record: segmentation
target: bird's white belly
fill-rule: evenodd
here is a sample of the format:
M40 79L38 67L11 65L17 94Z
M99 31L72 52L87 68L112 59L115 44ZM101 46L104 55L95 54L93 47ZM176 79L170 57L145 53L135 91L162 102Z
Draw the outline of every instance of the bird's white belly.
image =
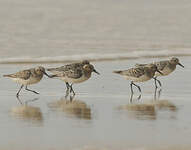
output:
M89 79L91 77L87 77L83 75L82 77L76 79L74 78L64 77L60 77L59 79L65 82L72 83L80 83L85 81Z
M30 78L26 80L19 78L12 78L13 81L20 84L27 85L38 83L40 80L39 78Z
M124 76L125 79L128 80L135 82L144 82L150 80L151 78L145 75L141 76L138 78L131 76Z

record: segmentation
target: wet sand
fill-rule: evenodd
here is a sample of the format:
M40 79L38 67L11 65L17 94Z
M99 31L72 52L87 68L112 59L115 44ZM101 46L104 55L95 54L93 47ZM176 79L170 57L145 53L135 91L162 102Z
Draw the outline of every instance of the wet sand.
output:
M49 79L45 77L39 84L30 86L30 88L40 92L40 96L29 92L21 91L20 101L14 96L20 87L10 80L2 77L3 74L10 73L37 65L28 64L10 65L2 64L1 69L0 88L1 92L0 111L0 116L1 120L0 127L0 149L12 149L17 150L32 149L39 150L52 149L59 150L63 149L72 150L156 150L187 150L191 149L190 138L191 140L190 97L191 82L190 77L191 71L190 57L180 57L181 63L185 65L185 69L178 66L175 72L167 77L160 77L163 87L159 97L157 90L155 97L154 80L144 83L139 84L142 89L142 96L140 100L135 99L139 96L135 93L132 103L130 103L130 89L129 82L117 75L111 72L114 70L131 68L135 63L139 62L143 63L147 62L151 62L157 58L116 61L93 62L96 68L101 74L100 76L93 74L91 79L79 85L74 85L74 89L77 94L72 102L64 98L66 89L64 82L54 79ZM46 67L60 66L62 64L42 64Z

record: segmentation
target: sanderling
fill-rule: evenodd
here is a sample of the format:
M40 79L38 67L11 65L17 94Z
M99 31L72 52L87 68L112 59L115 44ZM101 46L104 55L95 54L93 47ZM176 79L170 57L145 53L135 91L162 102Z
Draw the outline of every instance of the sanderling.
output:
M74 63L63 66L56 68L52 68L46 69L49 71L53 73L53 75L52 76L64 81L66 84L67 89L66 93L68 93L69 89L71 94L72 91L74 96L75 94L75 93L72 87L73 84L75 83L79 83L83 82L87 80L91 77L91 73L94 72L98 74L100 74L93 68L95 67L88 62L90 61L85 60L79 63Z
M158 88L157 83L158 82L161 88L162 84L161 83L157 78L159 76L166 76L173 72L176 68L176 65L179 65L184 68L184 66L180 63L178 58L172 57L174 58L171 58L170 60L155 62L151 64L155 64L160 72L162 72L162 74L160 74L157 72L155 72L155 74L153 78L155 81L155 87ZM149 64L137 64L134 66L138 67L142 66L146 66Z
M44 74L49 77L52 77L50 76L45 72L45 68L40 66L38 66L38 67L25 70L23 70L13 74L3 75L5 77L9 77L14 81L17 83L21 84L21 86L19 90L16 95L18 97L21 90L25 85L26 87L24 88L28 91L30 91L36 94L40 94L38 92L28 89L27 86L33 84L37 83L42 79L43 75Z
M133 82L144 82L150 80L154 76L156 71L160 73L161 73L157 68L157 66L153 64L151 64L144 67L141 67L131 68L127 70L119 71L113 71L113 73L116 73L122 75L126 80L130 80L131 82L130 86L131 88L131 92L133 95L133 89L132 87L133 85L137 87L138 88L140 93L141 93L141 89L140 86L137 85Z

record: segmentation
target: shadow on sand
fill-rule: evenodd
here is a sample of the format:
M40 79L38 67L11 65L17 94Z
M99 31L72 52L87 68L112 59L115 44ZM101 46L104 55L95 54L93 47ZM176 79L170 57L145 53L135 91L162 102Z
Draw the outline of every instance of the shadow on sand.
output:
M137 119L148 120L153 120L157 119L157 113L160 111L166 110L171 112L175 112L177 111L177 107L171 102L168 100L164 100L156 101L154 100L146 103L142 103L134 104L132 103L120 106L117 109L123 112L127 112L128 116L128 117Z
M131 95L130 99L130 103L125 105L120 106L116 109L120 110L120 111L128 114L128 117L138 119L142 119L153 120L157 119L157 113L160 111L166 110L172 112L176 112L177 110L177 106L170 101L168 100L159 100L160 96L161 96L162 90L160 89L155 89L154 95L154 99L153 100L141 103L137 103L137 101L132 100L133 95ZM139 97L136 99L139 100Z
M91 111L90 107L88 107L86 103L80 100L72 99L70 97L70 100L64 99L66 98L61 98L61 99L54 102L48 104L48 107L52 109L52 110L61 111L59 112L64 112L68 115L73 117L77 117L77 118L90 120L91 118Z
M30 106L29 103L33 102L38 100L38 98L34 98L36 99L27 100L23 102L21 99L19 99L17 100L21 103L19 104L21 105L13 107L11 110L11 115L15 117L16 118L22 119L23 120L35 122L42 123L43 119L43 116L41 111L39 107Z
M140 120L155 120L156 118L156 111L154 105L146 104L134 104L130 103L130 104L119 106L117 109L121 111L122 113L126 113L127 112L128 117L131 118L137 119Z

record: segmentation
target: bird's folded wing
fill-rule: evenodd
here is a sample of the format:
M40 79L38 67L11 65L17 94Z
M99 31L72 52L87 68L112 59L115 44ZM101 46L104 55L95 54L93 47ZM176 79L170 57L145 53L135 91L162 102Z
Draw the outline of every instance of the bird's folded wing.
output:
M78 63L72 63L74 64L70 64L56 68L52 68L46 69L49 71L54 73L55 71L55 73L58 72L56 73L63 71L71 71L69 70L74 69L80 67L80 64Z
M5 76L14 78L18 78L26 80L30 78L31 72L30 70L24 70L19 72L18 72L14 74L4 75Z
M122 70L121 75L128 76L136 77L137 78L143 75L144 75L145 71L144 72L144 68L140 67L141 68L132 68L125 71L123 71Z
M82 70L80 69L69 69L71 70L64 71L60 71L53 76L56 77L65 77L72 78L76 79L81 77L83 74Z

